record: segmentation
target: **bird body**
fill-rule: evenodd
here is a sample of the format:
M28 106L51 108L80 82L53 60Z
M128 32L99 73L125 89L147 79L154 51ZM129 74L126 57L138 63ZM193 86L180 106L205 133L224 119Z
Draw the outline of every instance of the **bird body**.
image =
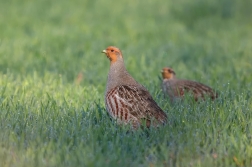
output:
M112 118L116 119L119 124L132 124L133 128L137 128L144 123L148 127L153 126L157 126L166 123L167 119L166 115L153 99L149 92L130 75L127 71L125 67L121 51L118 48L110 46L106 50L102 51L106 54L110 61L110 68L107 81L107 85L105 93L105 100L106 108L108 112Z
M167 94L172 102L176 101L176 99L180 99L184 97L186 93L190 93L193 97L195 101L198 101L199 99L203 99L207 96L208 96L212 99L218 98L217 97L218 95L217 94L213 89L206 85L199 82L188 80L181 79L177 79L174 70L168 67L164 68L163 67L162 74L163 78L162 89L166 96Z

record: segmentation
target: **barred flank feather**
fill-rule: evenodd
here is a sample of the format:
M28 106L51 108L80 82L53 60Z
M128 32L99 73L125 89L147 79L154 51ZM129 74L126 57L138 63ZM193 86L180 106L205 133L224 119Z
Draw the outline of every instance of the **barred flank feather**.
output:
M116 87L108 92L105 97L106 106L107 110L112 117L122 123L131 123L136 127L140 125L142 120L145 120L147 123L147 127L152 126L150 125L156 126L159 124L165 124L167 120L167 116L166 115L162 110L156 103L145 89L136 87L137 86L129 85L122 85L117 87Z

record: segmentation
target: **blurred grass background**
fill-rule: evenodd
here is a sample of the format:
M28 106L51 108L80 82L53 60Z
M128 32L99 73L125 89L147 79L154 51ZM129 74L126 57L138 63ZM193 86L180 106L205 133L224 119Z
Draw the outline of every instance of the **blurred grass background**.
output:
M0 80L1 92L0 121L0 158L1 166L127 166L251 166L252 149L251 144L251 126L252 46L252 1L248 0L239 1L235 0L190 0L164 1L138 0L106 1L98 0L90 1L42 0L38 1L26 0L12 0L8 1L0 0ZM110 45L114 45L122 49L127 69L137 81L146 86L162 108L167 111L169 118L174 124L163 129L151 131L148 137L141 133L129 134L122 128L118 128L109 118L106 114L103 99L109 65L108 59L100 52ZM215 88L221 92L221 98L214 103L195 104L190 102L176 106L171 106L166 99L162 99L160 95L160 70L165 66L170 66L176 71L178 78L185 78L200 81Z

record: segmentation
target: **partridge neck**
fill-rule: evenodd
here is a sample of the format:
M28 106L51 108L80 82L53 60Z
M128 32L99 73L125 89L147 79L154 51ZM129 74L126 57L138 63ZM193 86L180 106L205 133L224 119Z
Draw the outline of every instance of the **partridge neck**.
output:
M110 67L110 68L107 81L107 85L106 92L110 91L112 89L117 86L124 85L129 85L136 84L136 82L130 75L127 71L125 67L123 59L119 58L116 62L111 62Z

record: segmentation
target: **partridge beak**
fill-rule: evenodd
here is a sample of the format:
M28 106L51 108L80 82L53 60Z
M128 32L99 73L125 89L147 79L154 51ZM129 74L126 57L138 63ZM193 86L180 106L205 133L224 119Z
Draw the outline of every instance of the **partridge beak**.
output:
M163 70L159 71L162 73L163 73Z
M108 51L104 50L101 52L106 54L107 52Z

